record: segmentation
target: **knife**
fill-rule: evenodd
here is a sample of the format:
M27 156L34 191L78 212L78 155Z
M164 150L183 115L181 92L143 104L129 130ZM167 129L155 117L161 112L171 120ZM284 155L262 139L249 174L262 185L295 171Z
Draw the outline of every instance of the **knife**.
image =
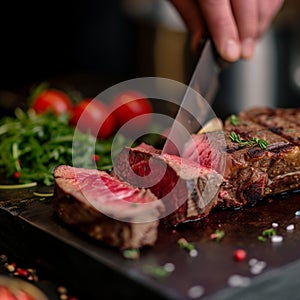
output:
M222 68L228 63L217 57L216 52L212 43L208 38L205 43L198 62L189 84L186 90L177 114L170 130L163 148L162 153L181 155L185 143L189 139L191 134L197 132L208 120L214 116L211 106L219 85L219 74Z

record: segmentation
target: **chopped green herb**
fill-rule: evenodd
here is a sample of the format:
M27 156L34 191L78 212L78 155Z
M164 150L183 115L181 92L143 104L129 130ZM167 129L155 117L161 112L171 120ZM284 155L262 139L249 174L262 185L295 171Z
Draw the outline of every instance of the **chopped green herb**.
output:
M255 137L251 139L247 140L245 140L241 139L240 135L236 134L233 130L230 134L230 137L233 142L237 143L241 146L249 146L251 147L258 146L262 149L264 150L268 147L269 143L265 140Z
M129 259L134 260L139 258L140 257L140 253L139 249L138 249L132 248L134 249L127 249L122 252L124 257L127 259Z
M161 266L149 265L145 265L143 269L144 273L145 273L153 277L154 278L159 280L167 278L167 277L172 273L165 268L166 267Z
M184 238L180 238L177 242L180 247L180 248L184 249L188 251L194 250L195 249L194 245L190 243Z
M286 128L286 132L291 132L295 131L291 128L287 129Z
M33 192L33 195L39 197L51 197L55 194L53 193L45 193Z
M269 238L270 238L275 235L276 235L276 230L274 228L270 228L265 230L261 233L262 234L258 236L258 240L264 242Z
M234 126L238 126L239 124L239 117L236 115L231 115L228 119L229 122Z
M262 236L269 238L275 235L276 235L276 230L273 228L269 228L271 229L267 229L262 232Z
M266 240L266 238L260 235L259 237L258 235L258 240L262 242L265 242Z
M222 240L225 235L225 232L222 230L217 229L215 232L210 235L210 238L217 241L218 242Z

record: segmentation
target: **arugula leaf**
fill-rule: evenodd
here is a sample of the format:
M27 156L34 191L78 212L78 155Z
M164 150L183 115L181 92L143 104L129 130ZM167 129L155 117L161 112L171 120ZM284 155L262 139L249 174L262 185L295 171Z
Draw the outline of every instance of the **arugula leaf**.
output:
M43 114L37 114L32 110L24 111L19 108L15 112L15 118L7 117L0 120L0 169L8 178L12 178L17 171L20 177L16 179L19 183L26 183L34 181L48 185L52 185L54 182L53 171L55 167L62 164L75 165L76 167L95 168L95 163L98 169L110 169L112 164L111 151L112 139L103 141L97 139L91 135L82 133L69 126L69 117L65 115L56 116L51 112ZM96 154L100 157L99 161L95 162L92 158ZM124 143L124 140L116 144L120 146Z

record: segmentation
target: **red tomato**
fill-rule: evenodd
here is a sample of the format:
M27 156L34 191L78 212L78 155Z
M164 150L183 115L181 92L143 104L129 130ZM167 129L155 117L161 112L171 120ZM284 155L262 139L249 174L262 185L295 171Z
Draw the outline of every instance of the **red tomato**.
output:
M90 99L85 99L74 107L70 122L71 125L76 126L83 132L91 132L95 136L102 139L106 139L114 133L116 126L115 120L113 114L111 114L108 107L103 103L99 101Z
M37 113L43 113L50 110L54 112L57 115L64 113L70 113L72 109L72 104L71 100L66 93L63 92L58 90L52 89L47 89L40 94L35 98L33 102L32 107Z
M151 120L151 114L153 110L151 102L142 93L135 91L124 91L115 98L113 99L112 104L113 113L117 122L118 129L130 120L138 116L142 116L140 118L132 121L132 124L127 124L126 130L127 130L131 133L137 132L141 130L146 128L149 124Z

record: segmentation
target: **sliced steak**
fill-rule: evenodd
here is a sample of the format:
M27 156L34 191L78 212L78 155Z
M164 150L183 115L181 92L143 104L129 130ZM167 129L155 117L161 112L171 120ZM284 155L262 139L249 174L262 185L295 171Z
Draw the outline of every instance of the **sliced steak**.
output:
M139 146L135 148L127 148L123 149L114 162L114 174L119 178L135 186L149 188L156 197L162 200L166 208L165 219L168 224L173 225L186 221L200 218L206 216L216 204L219 186L222 181L222 176L209 168L204 167L200 168L198 164L188 160L182 159L178 156L165 154L161 155L149 147Z
M164 207L161 201L156 198L149 190L142 189L138 189L111 176L104 172L91 169L74 168L69 166L60 166L55 169L54 175L55 179L55 186L54 205L57 215L66 223L87 234L94 239L101 241L110 246L120 248L138 248L148 245L153 245L157 238L157 229L161 215L164 211Z

